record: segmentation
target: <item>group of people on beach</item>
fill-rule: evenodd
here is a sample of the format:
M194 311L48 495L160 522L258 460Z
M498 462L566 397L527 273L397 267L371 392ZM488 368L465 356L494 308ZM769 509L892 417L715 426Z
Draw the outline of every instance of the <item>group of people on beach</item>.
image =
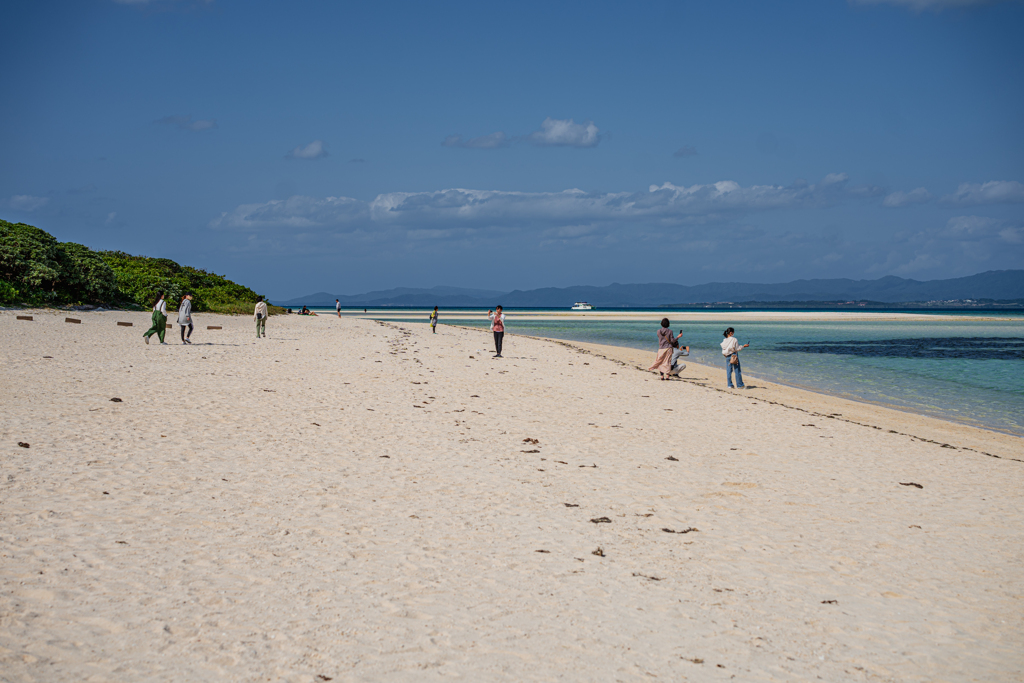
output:
M670 322L668 318L662 318L661 327L657 333L659 348L655 363L647 370L652 371L658 371L661 380L667 380L676 375L687 366L677 360L682 356L689 355L689 346L685 346L679 341L683 331L679 331L679 336L675 336L670 328ZM734 336L735 330L730 326L723 333L724 339L720 346L726 363L727 387L732 388L746 389L742 377L739 353L741 349L749 347L749 343L740 345ZM734 388L733 379L734 372L736 381Z
M151 336L157 334L160 344L166 345L165 336L167 325L167 305L164 292L159 293L152 309L151 326L143 335L145 343L149 345ZM192 343L190 338L194 328L192 316L192 306L193 296L190 292L182 296L178 309L178 322L181 334L181 343L187 345ZM256 326L256 338L265 337L265 327L268 314L267 304L262 296L258 296L253 316Z

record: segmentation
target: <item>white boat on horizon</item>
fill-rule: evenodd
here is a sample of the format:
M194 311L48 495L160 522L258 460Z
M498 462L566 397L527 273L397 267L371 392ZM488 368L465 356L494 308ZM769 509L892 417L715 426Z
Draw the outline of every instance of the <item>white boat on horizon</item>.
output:
M595 308L587 302L576 302L571 308L571 310L576 311L581 311L592 310Z

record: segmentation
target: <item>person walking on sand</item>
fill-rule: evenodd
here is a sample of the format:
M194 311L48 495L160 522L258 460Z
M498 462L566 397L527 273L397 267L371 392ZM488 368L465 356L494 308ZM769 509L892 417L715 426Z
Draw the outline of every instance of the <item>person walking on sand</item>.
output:
M489 320L491 321L491 330L494 335L494 340L496 352L494 358L502 358L502 348L503 342L505 317L502 306L498 305L494 311L489 310L488 313Z
M436 305L430 315L430 326L432 330L432 333L436 334L436 327L438 320L438 308Z
M267 304L264 301L262 296L258 296L254 311L254 319L256 323L256 336L258 340L261 336L265 337L265 325L268 314Z
M741 367L739 357L739 351L740 349L749 347L749 343L741 346L735 338L733 328L729 327L724 333L725 338L721 344L722 352L726 359L727 375L727 388L733 388L732 372L735 370L736 380L736 388L742 389L746 388L742 380Z
M178 323L180 328L182 344L191 344L190 337L194 328L191 315L192 305L192 294L185 294L182 299L178 311Z
M158 335L160 344L166 344L165 340L167 312L166 303L164 299L164 293L160 293L153 307L151 328L144 333L144 340L146 344L150 344L150 338L154 333Z
M670 322L668 318L663 318L661 322L661 326L657 333L659 344L659 350L655 362L648 370L651 371L658 370L661 380L666 380L668 374L671 370L671 365L670 360L672 356L673 346L677 341L670 328Z
M340 300L336 298L336 309L337 317L340 318L341 316L341 309Z

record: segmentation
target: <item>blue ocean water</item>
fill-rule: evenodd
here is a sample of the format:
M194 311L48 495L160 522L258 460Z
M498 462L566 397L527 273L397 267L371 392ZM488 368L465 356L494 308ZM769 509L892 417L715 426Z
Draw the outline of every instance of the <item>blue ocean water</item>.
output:
M918 321L742 321L734 324L738 341L751 345L741 353L744 372L773 382L903 409L1024 436L1024 320L919 320ZM653 313L650 321L619 322L580 320L540 321L518 320L510 313L506 329L523 334L651 350L652 361L657 349L656 334L661 316ZM720 368L723 386L725 369L719 346L725 325L720 322L688 322L671 326L691 348L692 361ZM479 317L462 319L454 312L441 320L445 323L485 327L488 321Z

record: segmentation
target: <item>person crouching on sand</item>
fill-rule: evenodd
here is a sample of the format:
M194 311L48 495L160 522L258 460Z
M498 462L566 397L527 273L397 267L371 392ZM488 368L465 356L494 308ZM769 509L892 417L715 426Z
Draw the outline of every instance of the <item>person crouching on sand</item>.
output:
M185 294L181 301L178 311L178 323L180 328L182 344L191 344L190 337L194 328L191 314L192 298L192 294Z
M721 345L723 355L726 359L727 373L727 388L733 388L732 374L735 369L736 376L736 388L742 389L746 388L743 383L739 355L740 349L749 347L749 343L741 346L735 338L733 328L729 327L724 333L725 338Z
M679 335L676 339L671 357L671 366L669 376L678 376L680 372L686 368L686 364L679 361L680 357L689 356L690 347L682 345L679 340L682 334L682 330L680 330Z
M164 293L160 293L154 305L152 313L152 323L151 327L143 336L146 344L150 344L150 338L154 333L158 335L160 344L165 344L166 321L167 317L166 314L167 310L164 298Z
M503 342L505 317L502 306L498 305L494 311L488 310L488 316L491 322L491 329L494 335L494 340L496 352L494 358L502 358L502 348Z
M436 327L438 320L438 308L436 305L431 313L429 321L432 332L436 334Z
M670 364L673 348L673 344L676 340L670 328L670 322L668 318L664 318L661 322L661 327L657 333L659 344L659 350L655 362L649 369L649 371L659 370L660 375L660 379L665 380L667 375L671 369Z
M261 336L265 337L265 325L268 314L267 304L264 301L262 296L258 297L254 312L254 319L256 323L256 336L258 340Z

